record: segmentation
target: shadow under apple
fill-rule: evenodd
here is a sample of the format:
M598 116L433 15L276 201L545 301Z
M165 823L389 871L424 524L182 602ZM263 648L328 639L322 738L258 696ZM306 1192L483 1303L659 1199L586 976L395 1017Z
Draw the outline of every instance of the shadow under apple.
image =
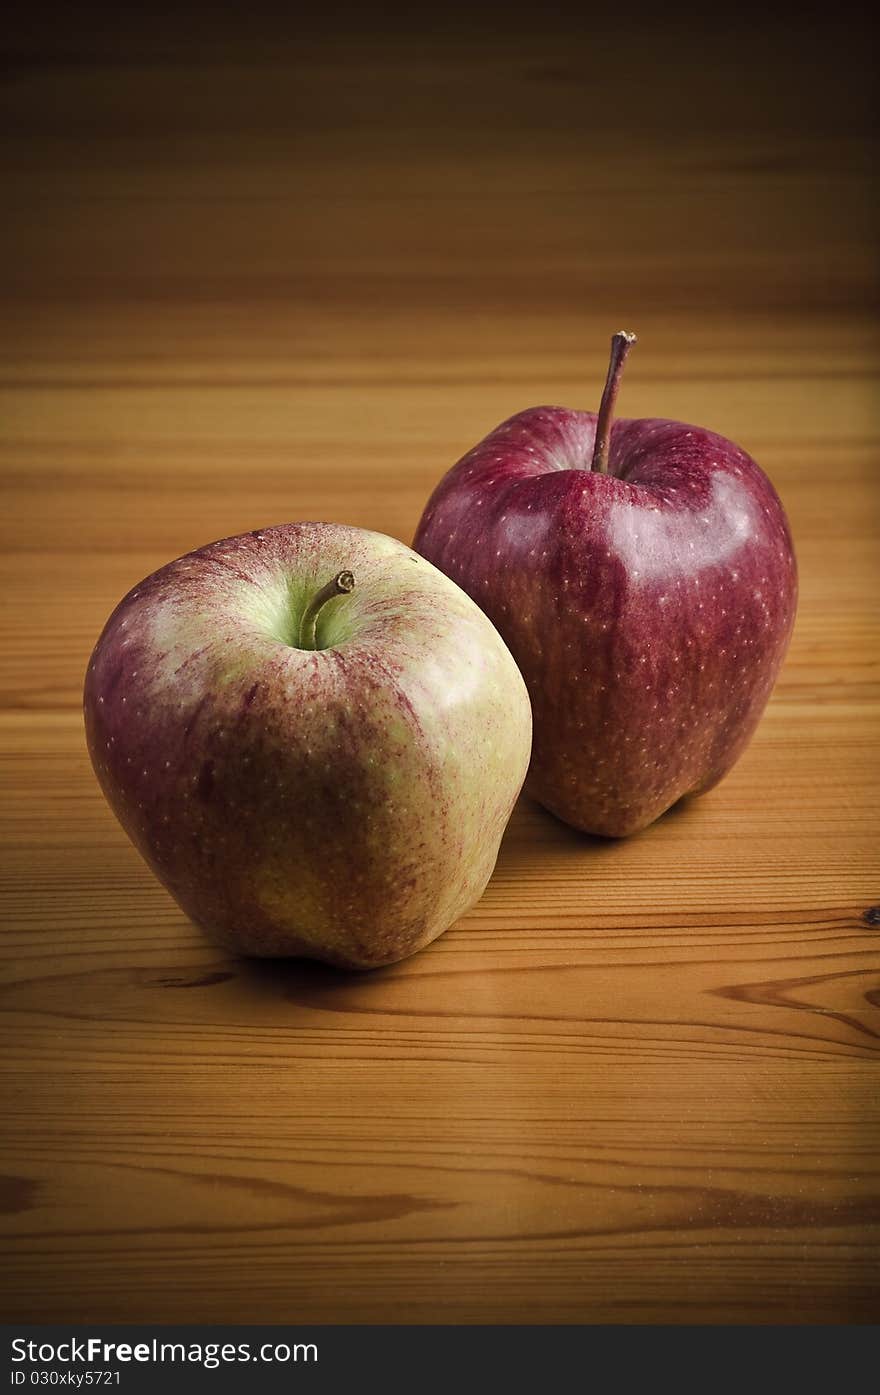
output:
M618 861L638 841L671 825L686 824L699 816L696 797L683 797L649 829L625 839L611 839L575 830L526 795L519 798L501 845L495 873L478 905L431 945L416 954L394 963L367 969L347 969L307 958L239 958L231 961L242 985L259 995L297 1003L302 1006L337 1011L374 1010L376 994L406 979L432 977L449 969L448 961L442 958L445 950L466 948L467 939L479 923L481 909L495 915L508 902L502 891L526 869L537 874L563 859L568 866L573 858L581 862L584 878L589 879L592 869ZM483 955L475 945L471 972L478 973L484 968ZM457 955L456 975L464 970ZM584 926L583 934L590 936L590 927Z

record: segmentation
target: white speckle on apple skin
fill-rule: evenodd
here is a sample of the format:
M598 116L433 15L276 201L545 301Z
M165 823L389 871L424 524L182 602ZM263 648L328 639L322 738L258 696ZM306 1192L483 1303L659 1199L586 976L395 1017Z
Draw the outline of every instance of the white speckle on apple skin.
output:
M123 599L107 623L87 671L84 700L87 739L99 780L125 830L183 909L214 938L246 954L319 957L348 967L370 968L405 957L443 932L480 897L495 863L499 842L527 769L532 728L528 694L508 650L483 613L448 578L396 540L339 525L292 524L214 543L161 569ZM343 568L355 572L355 589L322 611L317 652L292 645L305 600ZM123 631L137 663L124 662ZM146 715L138 722L130 717L134 701Z
M701 792L716 783L741 755L760 717L786 652L796 610L797 574L790 534L781 502L761 469L733 443L700 428L659 420L614 422L608 475L589 471L597 423L594 414L536 407L504 422L443 478L426 507L414 546L473 595L503 634L527 681L536 725L527 789L559 817L588 832L620 837L644 827L685 794ZM633 730L645 734L656 756L648 768L628 735ZM434 521L438 508L458 537L452 557ZM501 484L493 500L481 493L489 471ZM530 527L542 530L542 547L536 549Z

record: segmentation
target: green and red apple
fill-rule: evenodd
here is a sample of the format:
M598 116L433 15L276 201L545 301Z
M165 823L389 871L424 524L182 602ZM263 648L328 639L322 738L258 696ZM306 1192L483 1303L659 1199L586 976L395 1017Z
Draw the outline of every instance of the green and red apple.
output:
M390 537L334 524L293 523L222 540L172 562L133 588L111 615L87 667L84 704L88 748L102 788L128 835L183 910L215 940L246 955L314 957L347 967L368 968L400 960L438 937L479 899L492 872L503 832L529 765L531 713L524 681L496 629L468 596L431 563Z

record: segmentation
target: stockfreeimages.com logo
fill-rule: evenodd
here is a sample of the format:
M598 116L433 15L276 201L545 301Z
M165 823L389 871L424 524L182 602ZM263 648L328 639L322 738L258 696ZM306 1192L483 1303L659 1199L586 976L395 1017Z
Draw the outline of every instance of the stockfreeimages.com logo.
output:
M55 1343L16 1338L12 1340L12 1363L75 1365L79 1364L109 1368L118 1363L162 1364L169 1363L200 1365L207 1369L215 1369L224 1364L259 1362L283 1364L293 1362L318 1362L318 1349L315 1343L278 1343L268 1342L255 1346L248 1342L237 1343L164 1342L154 1338L143 1342L107 1342L99 1338L92 1337L83 1339L69 1339Z

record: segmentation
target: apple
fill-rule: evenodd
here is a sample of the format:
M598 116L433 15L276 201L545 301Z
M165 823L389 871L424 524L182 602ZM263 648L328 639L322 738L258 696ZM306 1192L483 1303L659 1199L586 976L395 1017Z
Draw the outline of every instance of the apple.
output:
M129 592L108 620L88 665L83 699L88 748L103 791L129 837L187 915L223 946L247 955L312 957L351 968L369 968L403 959L441 934L479 899L493 870L501 838L528 767L532 719L525 685L505 645L482 611L446 576L397 540L360 529L325 523L292 523L218 541L167 564Z
M757 464L737 445L711 431L665 419L612 420L624 359L636 336L623 332L614 336L607 382L598 414L555 407L530 408L502 423L450 470L431 495L413 546L473 596L500 631L525 677L533 707L534 739L526 790L562 820L589 833L619 837L643 829L684 796L706 792L732 768L755 730L785 655L796 611L797 573L790 531L779 497Z

